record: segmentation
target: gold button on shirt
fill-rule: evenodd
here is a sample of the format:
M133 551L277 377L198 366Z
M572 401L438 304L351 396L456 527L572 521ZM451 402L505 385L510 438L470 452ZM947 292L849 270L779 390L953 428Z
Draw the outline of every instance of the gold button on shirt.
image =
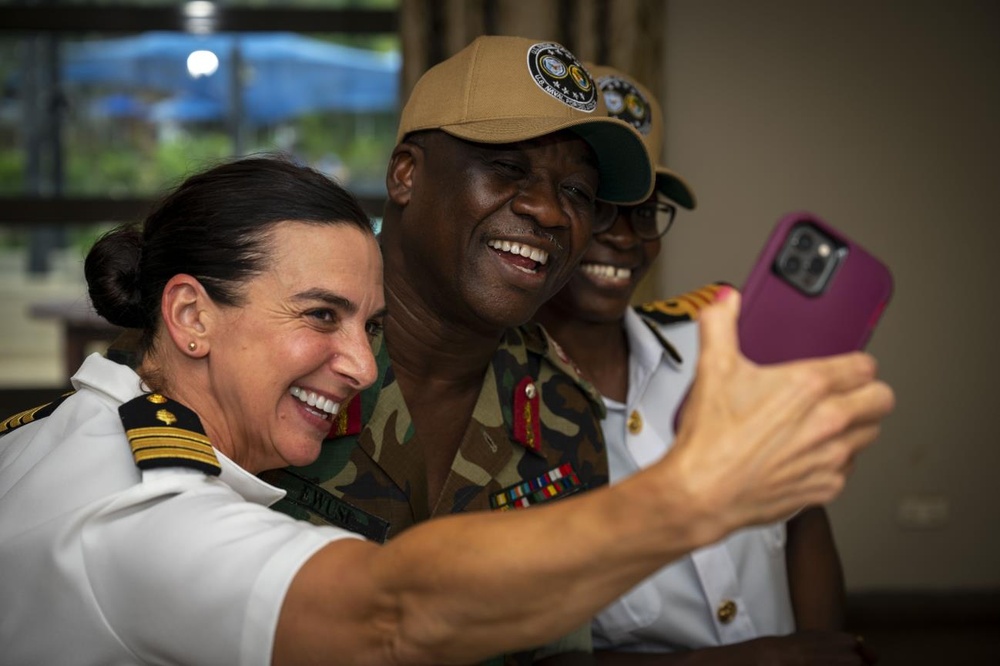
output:
M737 604L731 600L726 600L717 608L717 616L720 622L727 624L733 620L737 612Z
M639 434L641 432L643 425L643 421L639 412L634 410L629 416L627 422L627 427L630 434L635 435Z

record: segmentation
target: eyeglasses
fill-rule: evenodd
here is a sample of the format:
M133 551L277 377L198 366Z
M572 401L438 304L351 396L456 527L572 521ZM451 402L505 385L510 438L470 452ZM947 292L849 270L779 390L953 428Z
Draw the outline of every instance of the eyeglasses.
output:
M663 201L651 201L641 204L632 206L618 205L598 200L596 206L592 233L596 235L612 228L619 215L623 214L627 217L636 236L645 241L650 241L658 239L667 233L671 227L676 213L676 206Z

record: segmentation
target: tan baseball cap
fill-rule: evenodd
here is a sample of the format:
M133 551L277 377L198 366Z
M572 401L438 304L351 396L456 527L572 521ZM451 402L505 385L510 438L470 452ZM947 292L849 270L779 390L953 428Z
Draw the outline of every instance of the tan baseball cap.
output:
M458 53L426 71L416 84L402 112L396 141L415 131L437 129L459 138L480 143L509 143L532 139L562 130L571 130L587 142L596 154L600 180L597 197L615 203L630 204L645 200L654 189L653 162L640 134L628 123L609 116L592 77L578 59L561 44L507 36L480 36Z
M683 207L693 209L697 203L692 189L679 174L658 163L663 143L663 115L661 106L646 87L622 72L611 67L586 64L588 69L596 80L610 115L629 123L643 136L649 154L656 165L656 189Z

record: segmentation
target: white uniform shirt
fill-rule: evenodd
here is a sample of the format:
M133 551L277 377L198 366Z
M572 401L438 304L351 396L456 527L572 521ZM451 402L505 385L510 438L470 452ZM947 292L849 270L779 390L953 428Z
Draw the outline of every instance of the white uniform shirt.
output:
M794 632L794 620L789 595L784 553L785 529L784 524L740 530L719 543L700 549L660 570L600 613L593 623L594 648L649 652L663 652L730 644L766 635L782 635ZM696 321L661 326L657 328L683 359L680 363L671 358L639 315L630 309L624 318L630 349L627 406L605 398L608 414L603 426L608 449L611 483L616 482L663 457L674 441L674 414L691 383L698 356L698 330Z
M141 472L136 466L116 408L141 393L140 380L132 370L95 355L88 357L72 380L78 392L65 400L52 414L0 437L0 660L5 664L212 664L269 664L278 615L290 582L305 561L328 542L355 535L340 529L310 525L266 508L285 493L265 483L216 452L223 470L217 478L192 469L163 468Z

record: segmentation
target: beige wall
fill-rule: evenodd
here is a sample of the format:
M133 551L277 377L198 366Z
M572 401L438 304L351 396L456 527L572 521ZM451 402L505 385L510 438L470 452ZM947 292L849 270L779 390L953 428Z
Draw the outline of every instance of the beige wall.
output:
M741 283L771 225L783 213L806 208L827 219L883 257L895 272L896 294L870 347L880 360L881 372L897 389L898 406L876 447L865 453L843 497L830 508L851 590L1000 588L1000 337L998 333L1000 246L1000 3L992 1L858 0L669 0L666 25L667 161L694 185L701 205L673 227L660 260L657 287L661 296L686 290L716 278Z

